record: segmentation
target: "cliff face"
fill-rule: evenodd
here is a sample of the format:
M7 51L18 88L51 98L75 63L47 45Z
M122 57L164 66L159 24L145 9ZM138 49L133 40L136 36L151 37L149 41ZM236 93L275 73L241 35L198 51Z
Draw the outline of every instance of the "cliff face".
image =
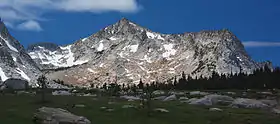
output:
M1 81L4 81L10 78L16 78L26 80L33 86L36 86L36 81L37 77L41 74L41 72L37 66L37 65L27 53L22 45L14 38L10 35L4 23L0 21L0 73Z

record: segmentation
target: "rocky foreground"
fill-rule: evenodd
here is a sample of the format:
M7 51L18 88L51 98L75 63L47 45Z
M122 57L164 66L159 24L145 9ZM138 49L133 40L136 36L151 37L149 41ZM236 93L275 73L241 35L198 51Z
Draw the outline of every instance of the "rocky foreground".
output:
M139 96L128 93L123 93L119 96L110 97L98 92L84 93L73 91L54 91L51 95L47 95L48 102L43 104L39 102L40 98L39 94L27 92L19 92L15 95L8 94L0 96L3 101L0 104L0 113L4 119L0 119L0 123L19 123L28 124L33 120L48 122L64 122L75 123L79 122L87 124L89 123L124 124L138 124L145 123L162 124L167 123L182 124L187 123L194 124L198 123L233 124L245 124L249 123L260 124L268 123L273 124L278 124L280 121L278 108L279 104L275 98L277 95L272 92L254 91L235 91L231 92L223 91L207 91L209 92L195 91L188 92L182 91L178 92L154 91L152 95L150 111L151 114L147 115L147 109L146 104L142 104L141 100L148 101ZM15 115L8 118L7 115Z

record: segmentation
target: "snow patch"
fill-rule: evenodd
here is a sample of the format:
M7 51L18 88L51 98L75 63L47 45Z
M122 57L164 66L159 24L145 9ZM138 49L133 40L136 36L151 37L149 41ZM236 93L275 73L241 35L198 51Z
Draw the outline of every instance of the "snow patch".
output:
M130 25L137 26L137 25L131 22L129 22Z
M167 51L165 52L161 55L165 58L171 59L169 58L171 55L175 55L176 51L177 50L173 49L174 44L167 44L163 45L165 50Z
M242 62L243 60L239 57L237 57L238 60Z
M96 73L95 71L90 68L87 68L87 69L89 72Z
M143 60L147 61L148 63L152 63L152 62L151 58L146 55L145 55Z
M83 42L87 40L87 38L83 38L82 40Z
M111 40L117 40L117 38L113 37L108 38Z
M160 36L162 35L158 35L157 39L162 40L166 40L162 37Z
M97 50L98 51L103 51L104 50L104 46L102 42L101 42L98 47Z
M26 79L28 81L32 80L23 72L23 71L18 68L17 67L16 72L20 74L22 78Z
M0 75L1 79L3 82L7 80L8 79L9 79L5 74L1 67L0 68Z
M14 56L12 56L14 62L17 62L17 58Z
M104 63L102 63L98 66L100 67L104 67Z
M177 73L174 71L168 71L168 73L173 74Z
M17 52L19 51L8 42L10 41L8 41L0 35L0 38L5 41L6 44L9 48L10 49L16 52Z
M153 33L149 32L146 32L146 34L148 37L149 38L154 39L156 37Z
M28 53L32 56L33 60L35 58L39 58L41 60L41 64L51 64L55 66L62 67L70 67L76 65L84 64L84 63L88 62L88 60L82 61L73 61L75 60L74 55L71 50L71 45L64 47L60 47L61 50L64 50L62 54L57 54L56 51L52 52L46 50L42 52L38 52L37 55L32 53ZM45 54L48 53L49 55Z
M130 48L130 52L135 52L133 53L137 52L139 44L135 45L131 45Z
M156 34L151 32L146 32L146 35L149 36L147 37L151 39L155 39L155 38L159 40L165 40L160 34Z
M68 57L66 66L80 65L88 62L88 60L84 61L73 61L75 60L74 56L74 52L73 54L71 50L72 45L67 46L66 48L68 51L67 59Z

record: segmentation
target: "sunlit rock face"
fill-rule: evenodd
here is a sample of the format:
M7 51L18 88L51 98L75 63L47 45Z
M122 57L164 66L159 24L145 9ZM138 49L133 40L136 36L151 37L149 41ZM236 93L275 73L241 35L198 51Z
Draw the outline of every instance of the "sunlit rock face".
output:
M48 77L55 79L60 79L75 85L90 86L90 84L101 85L104 83L111 83L116 82L120 84L124 83L127 84L139 83L140 78L145 83L149 83L153 81L165 82L175 77L181 75L183 71L187 75L194 77L207 77L211 75L213 71L226 74L240 72L240 71L249 73L256 69L264 66L265 64L259 64L251 59L246 52L240 40L234 34L227 30L209 31L204 31L192 33L174 34L161 34L142 27L124 18L115 24L111 25L88 37L79 40L72 44L57 48L56 50L51 50L39 45L37 49L29 52L29 55L44 69L51 69L65 67L71 67L65 69L48 72Z

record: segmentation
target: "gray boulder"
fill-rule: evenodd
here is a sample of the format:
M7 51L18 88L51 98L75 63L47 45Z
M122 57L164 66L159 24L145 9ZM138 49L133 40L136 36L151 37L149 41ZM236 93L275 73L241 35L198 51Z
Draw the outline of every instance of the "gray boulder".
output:
M87 118L80 116L75 115L65 110L60 108L56 108L42 107L43 108L39 108L35 114L33 119L35 123L42 124L91 124L91 123Z
M264 103L265 102L263 102L259 100L253 99L242 98L239 98L235 99L231 105L233 108L269 108L269 105Z
M165 96L158 96L160 97L151 98L154 100L163 100L167 97Z
M24 90L28 88L28 82L25 80L17 79L13 78L9 78L11 79L8 79L5 81L4 82L5 87L9 89L18 90Z
M234 100L233 98L228 96L223 95L219 95L211 94L213 95L208 95L203 97L203 98L198 99L194 98L196 99L191 99L189 100L189 104L200 105L218 105L216 104L223 105L227 105L231 104Z
M177 99L176 95L173 95L169 96L162 100L165 101L172 101L177 100Z

